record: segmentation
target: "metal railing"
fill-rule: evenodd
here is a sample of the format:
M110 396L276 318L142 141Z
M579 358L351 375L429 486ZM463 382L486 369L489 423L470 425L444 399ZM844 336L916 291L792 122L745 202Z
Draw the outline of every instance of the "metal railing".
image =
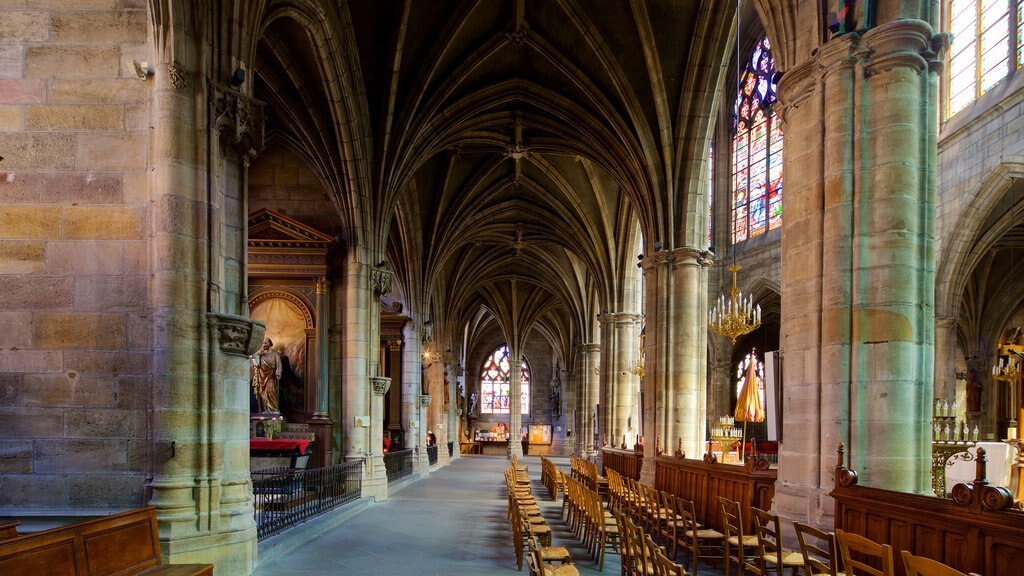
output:
M432 446L428 446L427 449L428 461L429 465L433 465L437 464L438 458L438 448L437 444Z
M388 484L412 474L413 470L413 449L407 449L387 453L383 455L384 464L386 469Z
M259 541L315 516L325 513L345 503L358 499L361 494L362 460L318 469L300 470L285 468L270 469L252 473L256 527Z

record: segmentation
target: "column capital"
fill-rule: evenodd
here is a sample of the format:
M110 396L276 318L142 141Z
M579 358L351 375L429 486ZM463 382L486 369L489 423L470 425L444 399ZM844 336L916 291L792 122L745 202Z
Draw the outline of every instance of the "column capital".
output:
M391 378L375 376L370 378L370 382L375 395L382 396L387 392L391 384Z
M713 255L710 251L690 246L683 246L672 251L672 262L677 266L698 266L704 268L709 267L713 261Z
M942 328L947 329L956 327L956 326L959 321L959 316L935 316L934 320L936 328Z
M865 75L869 76L898 67L912 68L919 74L932 66L932 61L937 59L937 52L943 49L945 35L936 37L931 26L927 22L913 19L899 19L866 31L863 36L864 50L859 52L864 54L865 66Z
M590 353L599 352L602 346L598 343L584 343L578 345L580 350L585 353Z
M641 322L643 318L641 314L622 312L603 312L598 317L599 322L602 324L625 324Z

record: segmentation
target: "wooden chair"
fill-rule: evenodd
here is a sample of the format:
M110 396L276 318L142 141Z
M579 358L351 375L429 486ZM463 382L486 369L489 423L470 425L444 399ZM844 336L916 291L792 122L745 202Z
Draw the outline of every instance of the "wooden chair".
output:
M857 534L841 530L837 528L835 532L841 555L846 576L859 576L863 574L870 576L891 576L895 575L892 546L885 544L880 544Z
M691 563L691 570L694 575L698 574L699 560L703 557L709 557L713 560L724 559L724 548L725 534L712 529L702 527L696 520L695 506L692 501L677 498L677 509L681 515L685 525L679 537L679 542L688 553Z
M656 546L652 540L650 544L652 546L653 556L652 560L654 572L654 576L687 576L686 570L681 565L674 562L667 556L665 548Z
M927 557L914 555L907 551L902 549L901 553L907 576L970 576L947 565Z
M756 508L752 508L755 521L755 527L758 544L758 555L756 567L748 563L747 566L754 572L763 576L767 576L769 571L774 571L781 576L787 568L791 569L794 576L804 565L804 560L801 552L787 550L783 547L781 537L778 515Z
M796 521L794 524L805 566L807 576L846 576L839 570L840 562L834 533L826 532Z
M739 504L724 497L719 497L720 517L725 538L724 545L725 576L730 576L731 566L736 565L738 576L742 576L746 565L745 558L748 550L753 551L758 547L757 535L743 535Z

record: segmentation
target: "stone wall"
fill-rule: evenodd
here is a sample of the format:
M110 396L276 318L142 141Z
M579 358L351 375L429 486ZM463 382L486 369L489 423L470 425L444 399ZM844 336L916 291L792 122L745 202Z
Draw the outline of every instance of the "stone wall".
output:
M330 201L315 173L295 154L280 144L269 147L256 158L250 167L248 181L248 207L250 212L263 208L278 212L326 233L335 233L339 219L336 208Z
M0 197L0 397L0 515L97 513L143 505L147 459L147 412L153 320L150 313L149 192L147 182L149 85L135 76L131 60L147 60L147 19L144 1L67 0L59 2L0 2Z

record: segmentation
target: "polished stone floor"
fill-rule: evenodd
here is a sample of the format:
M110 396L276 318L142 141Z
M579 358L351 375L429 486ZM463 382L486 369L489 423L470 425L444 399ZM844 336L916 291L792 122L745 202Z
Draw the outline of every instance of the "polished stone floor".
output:
M503 472L510 462L503 456L464 456L418 480L406 484L391 494L386 502L373 503L335 527L325 531L315 531L316 519L295 530L311 530L310 541L268 562L260 562L256 575L263 576L294 574L305 575L466 576L508 575L517 574L510 524L506 517L506 499ZM529 466L533 491L553 532L553 543L569 548L581 574L606 574L614 576L621 572L618 554L607 553L603 571L599 571L584 547L576 540L560 518L561 498L554 502L540 482L540 458L527 456L521 461ZM568 470L568 458L551 458L564 470ZM522 575L528 573L524 564Z

